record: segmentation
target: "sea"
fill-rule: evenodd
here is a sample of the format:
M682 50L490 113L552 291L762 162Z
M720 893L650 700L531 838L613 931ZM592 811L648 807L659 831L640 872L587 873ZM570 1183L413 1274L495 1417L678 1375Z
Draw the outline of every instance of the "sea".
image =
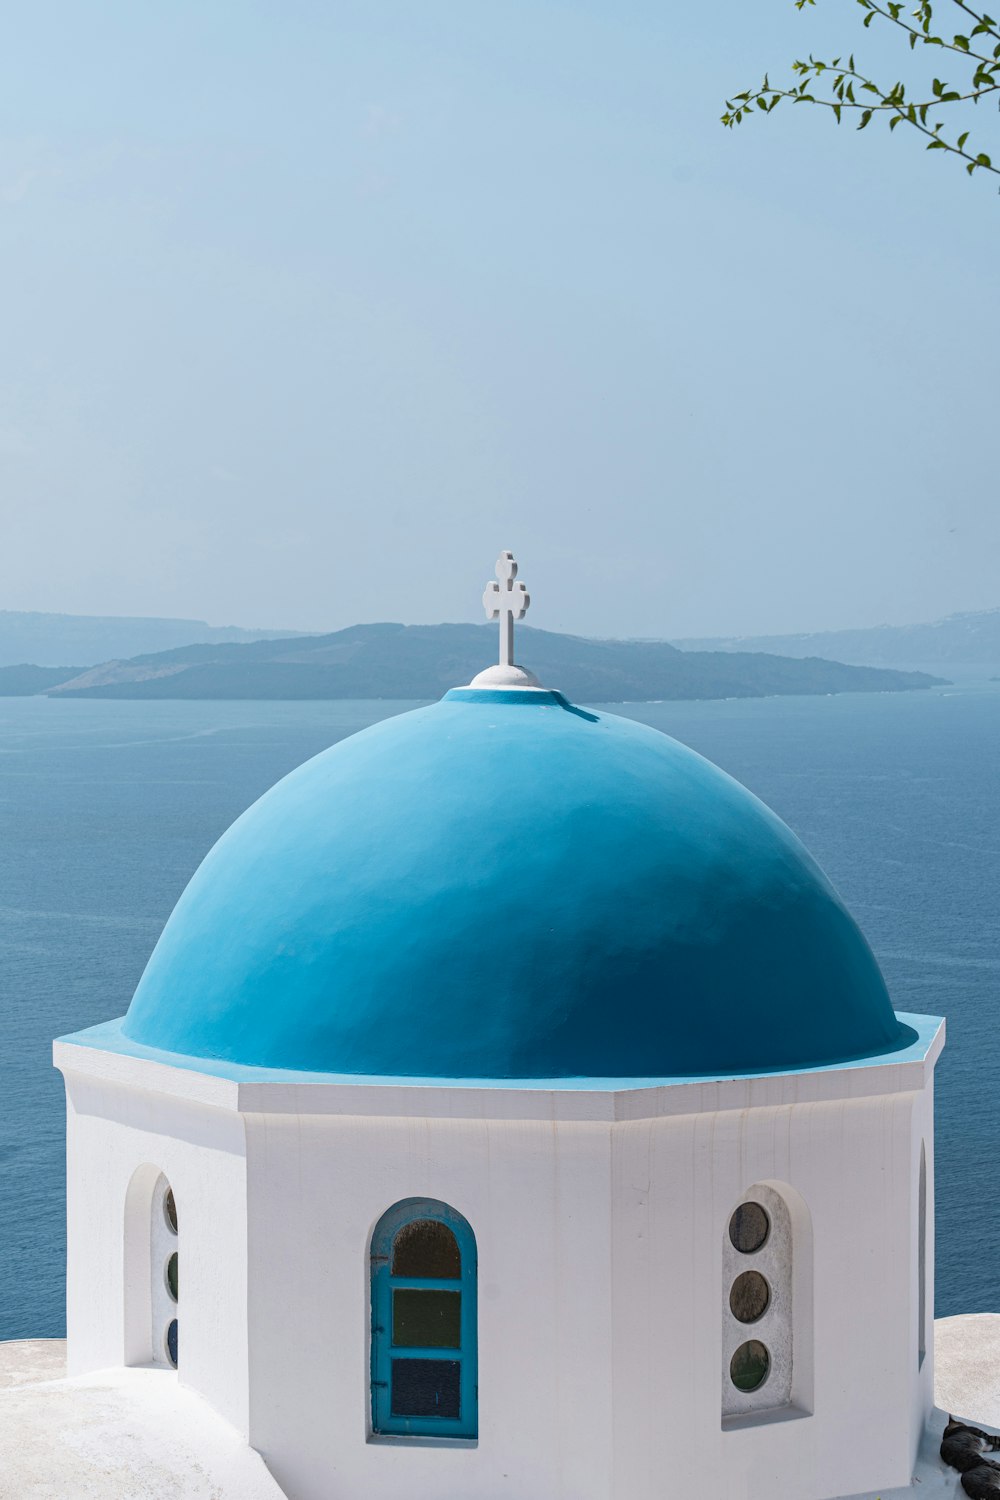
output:
M0 698L0 1248L0 1339L62 1335L64 1331L64 1109L61 1079L51 1066L51 1039L123 1013L162 926L200 859L234 818L282 775L334 742L371 723L416 705L403 702L130 702ZM857 918L882 965L896 1009L946 1015L949 1039L937 1073L937 1315L1000 1309L1000 1196L994 1184L1000 1129L1000 683L966 671L950 686L912 692L610 706L679 739L724 768L776 809L818 858Z

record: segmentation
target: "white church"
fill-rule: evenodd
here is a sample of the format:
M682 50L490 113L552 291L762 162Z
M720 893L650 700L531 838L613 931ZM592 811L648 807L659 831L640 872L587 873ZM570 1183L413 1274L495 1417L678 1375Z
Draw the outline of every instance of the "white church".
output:
M940 1018L895 1013L871 949L821 870L786 826L739 784L678 742L628 718L576 706L514 662L513 627L529 601L507 552L483 600L500 625L500 662L432 705L388 719L336 745L284 778L239 819L204 859L168 921L125 1016L55 1043L67 1099L67 1370L52 1371L27 1348L0 1398L0 1496L226 1496L242 1500L651 1500L701 1496L743 1500L955 1495L959 1476L935 1458L942 1422L933 1394L933 1084L945 1030Z

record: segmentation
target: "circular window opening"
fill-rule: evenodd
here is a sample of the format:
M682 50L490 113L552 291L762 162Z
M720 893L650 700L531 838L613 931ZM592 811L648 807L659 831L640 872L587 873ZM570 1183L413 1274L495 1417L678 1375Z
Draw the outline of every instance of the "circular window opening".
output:
M168 1226L172 1233L177 1234L178 1228L177 1213L173 1190L168 1187L163 1200L164 1215Z
M738 1206L731 1217L729 1225L729 1234L731 1242L738 1251L745 1254L753 1253L761 1249L767 1240L770 1230L770 1219L764 1208L758 1203L751 1201Z
M178 1361L178 1319L172 1319L167 1328L165 1339L166 1352L171 1365L176 1369Z
M750 1340L741 1345L733 1355L730 1365L730 1376L735 1387L742 1392L749 1393L755 1391L761 1387L767 1378L770 1368L770 1356L764 1344L758 1340Z
M742 1273L735 1280L730 1291L730 1309L735 1318L742 1323L754 1323L762 1317L767 1309L770 1299L770 1289L765 1277L753 1269Z
M175 1303L178 1299L178 1253L174 1251L169 1258L165 1270L165 1279L169 1294Z

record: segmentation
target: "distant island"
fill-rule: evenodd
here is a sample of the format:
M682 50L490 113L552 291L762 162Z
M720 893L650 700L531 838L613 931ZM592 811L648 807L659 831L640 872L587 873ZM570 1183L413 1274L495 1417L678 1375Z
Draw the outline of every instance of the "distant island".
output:
M301 630L251 629L235 626L211 626L206 621L172 618L115 616L107 617L22 611L0 610L0 667L30 663L38 667L60 668L66 661L90 664L135 656L142 652L157 652L195 643L237 643L302 635Z
M495 658L495 627L466 624L415 626L388 623L359 625L330 634L264 640L194 644L83 668L14 665L0 668L0 695L43 693L61 699L435 699L451 687L465 683ZM518 654L543 681L581 702L614 702L899 691L928 688L944 680L924 673L851 666L819 658L795 659L770 654L680 650L665 642L596 640L523 627L518 633Z
M934 622L902 626L885 625L869 628L783 635L676 639L672 643L687 652L765 652L800 658L818 656L854 664L902 666L947 663L1000 667L1000 608L983 611L959 613Z

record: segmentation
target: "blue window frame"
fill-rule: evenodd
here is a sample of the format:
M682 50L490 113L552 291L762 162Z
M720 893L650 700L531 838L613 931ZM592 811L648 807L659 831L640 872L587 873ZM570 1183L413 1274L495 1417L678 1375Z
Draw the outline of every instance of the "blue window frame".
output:
M371 1252L371 1389L372 1430L376 1434L473 1438L477 1435L477 1257L474 1233L465 1219L443 1202L414 1198L397 1203L382 1216L373 1234Z

